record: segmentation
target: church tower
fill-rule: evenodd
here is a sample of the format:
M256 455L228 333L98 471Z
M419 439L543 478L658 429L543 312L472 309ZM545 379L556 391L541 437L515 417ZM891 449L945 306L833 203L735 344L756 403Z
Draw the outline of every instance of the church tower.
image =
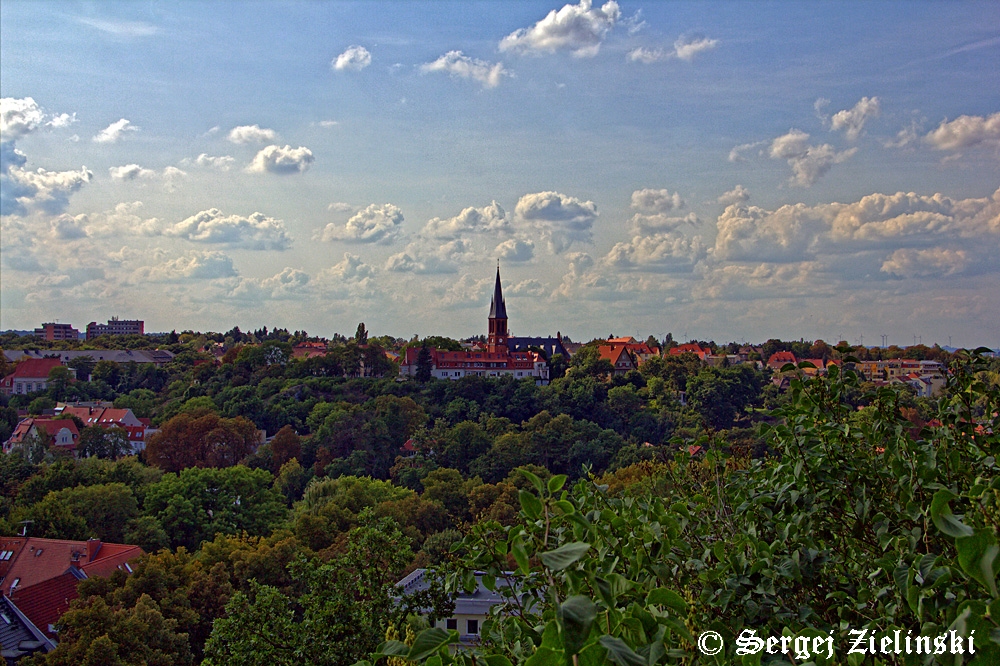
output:
M494 293L489 314L488 327L488 353L504 353L508 350L507 341L509 336L507 315L501 287L500 274L498 264Z

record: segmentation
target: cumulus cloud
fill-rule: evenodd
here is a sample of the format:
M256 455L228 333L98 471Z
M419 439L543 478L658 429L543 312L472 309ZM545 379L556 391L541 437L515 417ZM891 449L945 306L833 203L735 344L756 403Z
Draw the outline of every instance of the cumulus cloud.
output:
M410 272L420 274L437 274L456 273L461 263L471 257L471 243L463 239L457 239L438 245L437 247L416 243L409 244L403 252L390 256L385 265L386 270L394 272Z
M344 227L329 222L319 235L321 240L328 241L339 240L360 243L380 243L387 244L394 241L399 237L404 219L403 213L396 205L388 204L372 204L350 218Z
M74 240L87 237L88 235L84 225L87 216L71 216L64 214L50 220L50 226L53 236L60 240Z
M683 216L660 213L651 215L635 214L631 220L632 227L637 234L642 235L647 235L677 229L684 225L694 226L698 224L700 220L695 213L691 212Z
M723 194L717 199L717 203L729 205L739 203L743 203L749 200L750 196L748 190L738 183L735 188Z
M674 46L674 52L678 58L690 62L697 55L701 53L715 48L718 44L718 40L695 35L682 37L675 41Z
M631 62L638 62L644 64L651 64L677 58L689 63L700 53L713 49L718 45L718 39L711 39L701 36L683 36L674 41L673 49L637 47L628 53L627 60Z
M505 290L505 294L512 296L538 297L545 294L546 289L542 283L534 279L528 279L517 283Z
M3 141L16 141L34 131L44 123L46 115L32 97L22 98L0 98L0 135Z
M339 71L348 70L359 71L369 66L372 60L370 52L362 46L352 45L331 62L332 69Z
M74 217L74 224L83 229L88 237L97 238L114 238L130 235L153 236L162 234L163 224L156 218L145 218L141 215L143 207L142 201L118 203L113 209L98 213L81 214Z
M591 201L584 201L552 191L528 194L521 197L516 205L515 214L518 220L535 228L543 240L547 241L550 252L561 253L570 248L574 242L592 243L592 227L598 216L597 205Z
M968 252L961 249L939 248L917 249L907 248L894 251L882 264L880 271L900 278L931 277L946 277L964 272L969 267L971 258Z
M327 205L327 210L335 212L347 213L355 211L356 207L348 203L342 202L333 202Z
M282 147L271 145L259 151L246 170L251 173L272 173L282 175L301 173L305 172L314 161L313 153L305 147L292 148L289 144Z
M666 189L644 189L634 191L631 196L631 207L639 212L647 214L666 213L675 209L683 208L686 204L677 192L672 194Z
M531 240L509 239L496 246L494 252L497 257L506 261L513 262L523 262L530 261L534 256L534 244Z
M166 229L164 235L183 238L193 242L225 244L230 247L257 250L286 250L292 245L283 221L256 212L249 216L225 215L219 209L213 208L198 213Z
M675 233L663 233L649 236L636 236L630 242L618 242L604 258L603 263L608 266L624 270L639 270L657 272L691 272L696 264L707 256L707 248L700 237L688 238Z
M464 234L471 234L491 232L504 232L510 230L510 223L504 209L494 200L490 205L482 207L469 207L462 210L457 216L449 218L434 218L428 221L421 232L425 235L431 237L445 239L457 238Z
M114 122L94 136L92 140L97 143L115 143L121 139L126 133L135 132L140 128L133 126L129 120L123 118Z
M240 126L234 127L230 132L228 136L229 141L236 144L263 143L272 142L277 138L277 134L274 130L262 128L255 124L254 125Z
M424 73L439 72L447 72L453 77L468 79L478 82L485 88L496 88L503 76L512 76L500 63L491 63L464 55L461 51L450 51L433 62L421 65L420 71Z
M195 159L185 158L181 163L186 165L191 164L199 167L215 169L221 171L229 171L235 162L234 158L230 156L212 156L205 153L201 153Z
M336 264L329 269L329 274L347 282L358 282L375 277L375 269L371 266L367 264L357 255L345 252L343 261Z
M137 278L154 282L177 282L189 280L209 280L236 277L237 273L233 265L232 259L222 252L218 251L209 251L205 252L191 252L179 257L151 265L137 267Z
M849 140L853 141L857 139L868 120L879 117L881 112L880 101L878 97L863 97L852 109L839 111L831 117L831 129L836 131L843 130Z
M735 147L731 150L728 157L728 161L734 163L747 161L743 154L745 152L754 148L765 145L767 141L763 141L759 142L754 142L742 144Z
M127 181L131 181L142 178L151 178L156 177L157 173L151 169L147 169L133 163L133 164L109 168L109 173L112 179Z
M772 158L786 160L791 167L794 175L789 182L797 186L809 187L830 170L832 166L848 159L856 152L855 148L838 152L830 144L808 145L810 135L799 130L793 129L788 133L772 140L769 153Z
M982 144L996 146L1000 146L1000 111L986 117L963 115L952 121L943 121L937 128L926 135L923 139L934 148L940 150L956 151Z
M578 5L566 5L559 10L553 10L544 18L531 27L519 29L502 39L499 45L500 51L511 51L523 53L555 52L561 50L568 51L577 57L591 57L597 54L604 39L619 19L621 14L617 2L609 1L599 9L593 9L591 0L581 0Z
M258 302L264 300L289 300L299 298L309 293L310 277L307 273L291 267L287 267L273 276L261 279L242 277L237 280L235 286L227 292L226 296L231 299L252 302Z
M25 161L24 155L7 143L2 143L2 149L5 154L2 161L4 168L0 175L2 215L24 215L33 210L38 210L51 214L61 214L68 205L70 195L76 192L93 178L93 173L84 167L77 171L49 171L42 168L32 171L21 168Z

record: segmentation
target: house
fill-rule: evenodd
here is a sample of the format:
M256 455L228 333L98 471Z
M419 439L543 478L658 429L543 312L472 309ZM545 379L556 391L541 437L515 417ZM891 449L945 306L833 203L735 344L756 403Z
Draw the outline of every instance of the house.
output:
M766 365L774 372L780 372L783 366L790 363L794 365L798 362L794 354L788 351L780 351L772 354L769 358Z
M122 544L103 543L97 539L82 541L59 540L20 536L0 537L0 595L10 598L30 622L50 638L56 638L54 625L77 596L76 585L81 580L95 576L107 577L117 570L132 573L131 562L145 554L139 546Z
M320 342L312 342L304 341L293 346L293 358L300 359L306 359L321 356L325 356L328 350L326 343Z
M660 348L655 346L651 346L646 342L641 342L632 337L625 338L608 338L608 345L616 345L620 344L625 345L629 352L635 358L637 366L641 366L644 362L650 358L661 356Z
M439 620L433 625L448 630L458 631L461 643L467 647L479 643L483 622L487 619L492 608L514 598L508 579L496 578L496 591L490 591L482 584L482 573L476 572L476 589L470 593L462 591L455 598L455 610L451 617ZM397 583L402 597L429 589L428 570L420 568L415 570Z
M37 628L9 598L0 595L0 648L2 657L6 666L14 666L22 657L41 652L50 652L55 649L56 644Z
M600 359L609 361L613 367L612 375L625 375L628 371L638 369L638 363L636 359L630 351L627 344L623 343L616 343L607 345L601 345L597 348Z
M18 363L13 373L6 376L0 384L0 391L6 395L25 395L46 389L48 385L48 378L52 369L64 366L59 358L28 358ZM70 369L71 375L75 376L75 371Z
M21 420L15 428L10 438L3 445L3 453L10 453L14 447L27 440L44 435L49 438L52 446L59 450L75 454L80 434L75 422L71 419L59 419L35 417Z
M679 355L687 353L693 354L703 361L711 354L711 349L702 347L696 343L687 343L671 348L668 353L670 355Z
M440 379L456 380L466 376L498 377L506 375L518 378L532 378L539 384L547 383L549 379L548 363L542 355L533 351L511 351L509 345L508 319L501 287L499 267L496 276L495 287L488 318L488 334L486 348L476 348L453 351L438 349L429 349L431 366L431 376ZM400 377L417 376L421 347L407 347L400 368Z
M120 427L126 431L134 453L144 450L148 432L148 424L137 418L130 408L118 409L112 407L59 404L55 410L57 415L66 415L78 417L87 427L97 426L103 428Z

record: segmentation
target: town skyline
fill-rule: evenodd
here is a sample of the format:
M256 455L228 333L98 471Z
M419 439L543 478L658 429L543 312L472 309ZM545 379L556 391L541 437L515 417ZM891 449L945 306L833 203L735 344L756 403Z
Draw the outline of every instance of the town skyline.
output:
M993 3L832 4L582 3L484 4L258 3L248 12L236 4L114 5L8 2L0 7L0 94L3 98L1 329L32 329L55 319L78 325L115 316L145 320L148 331L279 327L348 335L361 320L376 334L462 337L480 332L499 258L513 335L553 335L559 330L579 341L614 334L724 341L794 339L900 344L1000 347L1000 33L1000 7Z

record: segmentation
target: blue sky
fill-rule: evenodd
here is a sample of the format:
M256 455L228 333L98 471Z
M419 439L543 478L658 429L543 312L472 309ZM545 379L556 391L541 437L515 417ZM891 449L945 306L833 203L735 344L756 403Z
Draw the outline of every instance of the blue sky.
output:
M1000 346L1000 9L996 2L641 3L41 3L12 0L0 4L0 94L3 98L2 233L0 328L30 328L55 319L81 326L113 316L145 319L147 330L287 327L321 335L353 331L360 320L374 333L466 336L484 331L494 267L501 262L512 332L522 335L562 332L580 340L612 333L755 341L773 337L908 343L917 335L926 343Z

